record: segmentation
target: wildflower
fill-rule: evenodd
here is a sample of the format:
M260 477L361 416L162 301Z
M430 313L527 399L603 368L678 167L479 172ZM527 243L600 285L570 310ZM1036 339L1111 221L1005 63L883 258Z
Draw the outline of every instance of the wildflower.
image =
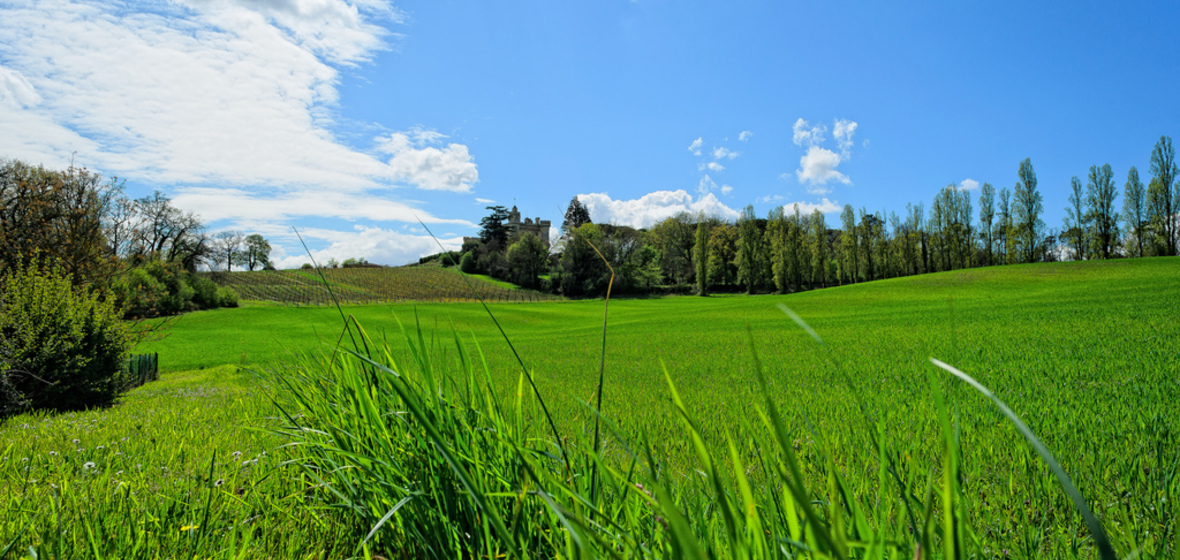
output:
M115 473L115 476L118 476L123 474L123 472L124 471L120 470Z
M83 464L83 468L87 470L95 468L96 464L93 462L87 462Z
M101 450L102 450L106 447L101 445L95 448L96 451Z
M78 439L73 439L72 442L76 445L80 443L80 440Z
M181 532L185 532L199 528L199 526L197 525L187 525L180 528Z
M224 483L223 479L219 479L214 483L214 487L218 487L222 485Z
M51 456L56 456L59 454L55 451L52 451L52 450L47 453Z
M235 459L235 460L239 458L241 454L241 452L239 451L235 451L231 454Z

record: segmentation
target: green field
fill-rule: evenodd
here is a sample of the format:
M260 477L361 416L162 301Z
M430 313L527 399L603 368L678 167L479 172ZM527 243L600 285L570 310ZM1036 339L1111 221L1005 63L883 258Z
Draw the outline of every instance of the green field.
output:
M1180 409L1175 403L1180 386L1180 258L1009 266L935 274L788 295L692 297L612 301L609 308L603 412L633 442L644 434L675 477L692 477L694 450L676 416L662 372L665 366L710 449L723 449L729 433L749 447L756 406L768 397L787 410L806 478L824 486L823 449L827 449L862 505L883 504L876 490L879 465L868 436L883 436L905 463L898 475L921 501L938 470L941 450L938 413L928 380L931 356L955 365L997 393L1052 450L1109 531L1120 553L1165 558L1176 554L1176 500L1180 498ZM1012 426L978 393L940 371L937 375L960 441L963 500L984 557L1069 557L1078 546L1082 557L1095 557L1082 523L1050 472ZM184 379L198 379L202 391L242 391L249 378L194 372L230 364L271 371L303 354L330 350L341 333L341 312L329 307L248 306L185 315L174 321L165 339L141 345L137 352L159 351L164 379L132 392L122 404L109 411L86 413L92 423L104 425L100 442L133 430L126 414L152 416L145 399L156 398L151 407L171 406L159 393ZM602 335L602 300L492 305L492 310L535 377L564 438L589 440L592 417L583 405L595 394ZM374 340L387 339L399 364L410 359L398 324L420 324L439 364L454 361L452 333L484 352L495 385L508 395L518 386L520 370L499 333L478 303L345 305ZM45 460L49 440L63 442L70 432L46 430L44 438L28 438L25 425L45 426L53 420L22 417L0 427L2 487L21 487L18 457ZM254 400L245 413L218 400L188 414L189 425L265 426L265 403ZM44 534L49 527L46 482L56 477L93 492L114 482L90 477L74 466L33 484L42 521L28 534ZM215 440L199 442L187 468L197 474L215 450L223 456L243 446ZM29 500L8 498L0 548L19 530ZM258 550L279 550L264 536L289 524L317 526L317 522L276 518L260 523ZM192 488L173 513L172 520L199 514L202 496ZM772 395L763 395L755 379L751 339L768 375ZM783 313L778 303L793 309L824 339L821 347ZM163 430L157 440L172 448L188 435ZM855 402L859 396L877 424L867 430ZM247 505L225 505L221 519L239 519ZM606 445L608 459L623 460L614 438ZM891 509L879 523L900 523L900 510ZM532 416L534 436L546 433L538 416ZM134 452L159 458L160 451L144 446ZM141 506L152 513L164 506ZM309 529L300 538L316 538Z
M455 268L444 268L435 263L423 266L381 267L363 267L328 269L277 270L250 272L214 272L207 275L221 286L233 288L245 300L293 305L325 305L333 303L356 304L387 302L453 302L476 301L472 293L473 288L487 302L530 302L560 299L550 294L518 288L514 285L480 275L469 276L467 282Z

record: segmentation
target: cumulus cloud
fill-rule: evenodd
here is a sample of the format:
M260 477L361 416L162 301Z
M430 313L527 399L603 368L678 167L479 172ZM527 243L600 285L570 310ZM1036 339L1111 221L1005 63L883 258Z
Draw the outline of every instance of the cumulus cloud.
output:
M853 144L853 136L858 126L858 122L836 118L833 129L833 135L838 144L844 159L850 158L850 151Z
M746 142L752 137L753 133L748 130L744 130L739 135L739 141Z
M703 144L703 137L699 137L692 142L687 150L695 156L699 156L702 155L701 148Z
M733 191L733 187L729 185L720 185L710 176L706 174L699 180L697 188L698 194L703 195L718 191L726 195Z
M447 136L431 131L414 130L409 133L397 132L378 140L378 150L391 156L388 163L391 170L391 178L395 181L413 184L424 190L436 190L458 192L469 192L478 178L477 168L465 145L452 143L441 149L430 145L438 142Z
M649 227L662 220L682 212L697 213L701 212L727 220L736 220L739 215L737 211L725 205L712 193L702 194L695 199L686 191L681 189L673 191L656 191L633 200L615 200L605 193L578 194L577 198L587 207L594 222L629 226L637 228Z
M800 117L793 126L793 140L796 145L803 146L814 146L823 142L826 134L826 127L819 124L813 126L807 121Z
M968 178L961 181L959 185L959 189L967 191L978 189L980 185L978 181Z
M808 191L813 194L825 194L829 192L828 184L834 181L846 184L851 184L849 178L836 169L841 162L841 155L830 150L813 145L809 147L807 152L800 160L800 168L795 172L799 182L807 186Z
M698 165L698 170L702 171L706 170L714 172L719 172L724 170L725 168L723 165L716 161L712 161L707 163L702 163Z

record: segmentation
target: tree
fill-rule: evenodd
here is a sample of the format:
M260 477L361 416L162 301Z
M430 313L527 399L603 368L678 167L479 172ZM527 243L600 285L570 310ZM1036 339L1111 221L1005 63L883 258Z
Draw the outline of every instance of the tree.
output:
M657 249L662 273L666 279L675 284L685 284L691 282L694 276L692 251L694 242L695 226L693 216L684 211L674 216L665 219L652 226L649 231L649 240Z
M524 233L507 250L507 261L510 275L515 283L530 288L536 288L539 284L539 277L546 272L548 260L548 251L544 244L532 233Z
M737 268L737 282L745 286L747 293L751 293L756 289L761 286L764 280L763 265L760 253L762 242L762 235L757 224L753 206L748 204L743 210L739 218L737 228L736 254L734 261Z
M710 285L715 286L731 285L739 282L738 258L739 259L738 245L740 241L738 228L725 222L710 228L710 234L708 242L708 278Z
M1071 180L1071 194L1068 200L1070 205L1066 208L1067 214L1064 220L1064 230L1061 236L1068 240L1070 248L1074 251L1074 260L1085 260L1087 250L1086 235L1089 229L1085 207L1086 200L1082 190L1082 184L1078 177L1074 176Z
M1113 177L1113 170L1109 164L1104 164L1101 168L1095 165L1090 168L1086 199L1088 208L1086 218L1090 226L1091 250L1103 259L1111 258L1118 235L1117 215L1115 209L1115 199L1117 195Z
M72 166L65 171L53 171L15 161L0 162L0 271L15 266L38 253L57 262L74 285L93 284L106 285L114 271L104 239L102 218L119 188L113 180L105 183L100 175Z
M1035 262L1041 245L1044 224L1040 217L1043 210L1043 197L1037 189L1037 179L1030 159L1026 158L1020 165L1018 171L1019 179L1014 188L1012 206L1013 221L1016 228L1016 235L1021 256L1025 262Z
M846 204L843 209L841 215L842 230L841 237L841 244L843 259L843 269L848 280L855 283L858 275L858 248L856 226L856 220L853 208L850 204Z
M991 184L985 182L981 188L979 200L980 210L980 232L983 239L987 265L993 265L993 260L994 236L992 226L995 215L995 189Z
M812 277L811 282L813 286L817 283L826 288L827 282L829 248L827 227L824 215L819 209L814 209L808 221L812 259Z
M560 259L561 271L561 285L562 293L569 297L577 297L586 295L595 296L605 290L609 277L602 259L592 246L602 246L604 236L601 228L597 224L587 223L567 231L568 239Z
M232 265L242 261L242 245L245 239L245 235L239 231L226 230L215 234L212 243L212 250L215 256L214 262L219 264L224 263L227 271L232 271Z
M480 225L481 225L480 237L482 242L486 245L496 241L499 247L503 248L507 245L508 237L508 231L506 223L509 216L508 210L502 205L485 207L492 212L489 215L481 219Z
M588 209L579 200L575 195L571 200L564 217L562 228L562 232L567 232L572 229L575 229L587 223L592 223Z
M996 236L998 245L1001 249L1001 256L1004 263L1010 264L1015 262L1013 247L1014 247L1013 235L1012 233L1014 228L1010 203L1011 193L1006 187L1000 190L999 201L999 218L997 226L998 232Z
M242 254L245 265L249 271L253 271L257 268L265 268L271 265L269 255L271 251L271 247L268 241L260 234L251 234L245 240L245 248Z
M1155 235L1156 255L1173 256L1177 254L1177 217L1178 207L1177 200L1180 196L1174 189L1180 170L1177 166L1171 138L1163 135L1153 149L1150 162L1150 170L1153 178L1148 190L1148 200L1150 219ZM1180 185L1175 186L1180 190Z
M1124 189L1123 216L1128 236L1133 236L1133 243L1135 247L1135 256L1142 257L1144 253L1143 248L1143 240L1144 228L1147 222L1147 210L1145 188L1139 176L1137 169L1131 166ZM1126 251L1130 252L1129 245Z
M699 295L706 296L709 284L708 280L709 240L710 234L709 229L704 219L698 221L695 235L694 256L696 271L696 277Z

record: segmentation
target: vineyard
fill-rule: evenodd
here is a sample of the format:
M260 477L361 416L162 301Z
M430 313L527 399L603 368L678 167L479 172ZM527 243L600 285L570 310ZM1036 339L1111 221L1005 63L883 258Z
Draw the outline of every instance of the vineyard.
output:
M468 277L466 281L458 270L429 266L408 267L367 267L314 270L309 269L253 272L212 272L207 275L219 285L233 288L243 300L267 301L293 305L325 305L333 303L333 294L339 302L356 304L403 301L440 302L466 302L475 300L472 288L486 301L503 302L530 302L559 299L552 295L530 290L504 287L478 278Z

